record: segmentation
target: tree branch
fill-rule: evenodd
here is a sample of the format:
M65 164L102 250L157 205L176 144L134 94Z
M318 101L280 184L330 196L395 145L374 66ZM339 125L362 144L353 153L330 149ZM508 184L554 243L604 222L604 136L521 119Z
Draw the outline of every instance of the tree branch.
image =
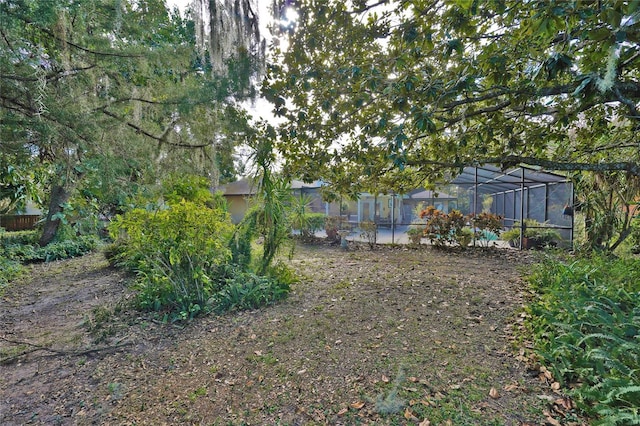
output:
M175 123L175 121L172 121L167 129L163 133L161 136L156 136L137 125L128 121L114 113L110 112L105 108L100 109L104 114L113 118L121 122L127 126L135 130L136 132L162 143L166 142L166 137L169 131Z
M28 25L31 25L54 39L66 44L78 50L91 54L99 56L113 57L124 58L139 58L144 57L144 55L138 54L134 55L117 53L113 52L105 52L93 50L82 46L60 37L55 34L51 31L36 24L31 20L21 16L16 17Z
M86 350L71 351L52 348L32 343L27 341L23 341L8 339L4 336L0 336L0 340L17 345L22 345L31 347L33 349L22 351L21 353L8 357L0 359L0 365L10 363L20 357L36 351L44 351L53 353L54 355L75 356L82 356L97 352L106 351L120 348L131 344L131 342L126 342L122 343L124 339L129 336L125 336L118 340L113 345L84 349Z
M96 67L96 65L92 65L87 67L81 68L77 68L54 73L48 75L44 78L48 81L55 81L65 77L75 75L81 72L86 71L92 69ZM35 77L31 77L16 75L4 74L0 74L0 79L20 81L27 82L35 82L40 80Z

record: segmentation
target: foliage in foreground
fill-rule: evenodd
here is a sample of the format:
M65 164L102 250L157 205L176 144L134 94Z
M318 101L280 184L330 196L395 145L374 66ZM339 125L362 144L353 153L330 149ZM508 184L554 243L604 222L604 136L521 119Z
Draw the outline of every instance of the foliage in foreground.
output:
M10 282L18 278L24 271L23 264L30 263L47 262L81 256L96 249L100 243L99 238L91 235L83 236L75 236L54 242L44 247L37 246L38 236L38 231L29 231L7 232L1 231L0 236L0 289L6 286Z
M530 277L530 283L539 296L528 307L527 329L534 339L534 347L541 361L553 374L558 381L568 387L579 408L587 415L598 419L598 424L617 425L640 424L640 261L631 259L613 259L603 256L577 260L570 264L557 260L549 261L537 267Z
M140 308L158 311L164 308L190 318L207 307L208 301L219 288L220 284L216 279L220 267L230 259L231 254L227 247L227 242L233 229L228 213L220 208L212 209L186 200L162 210L135 209L115 219L110 226L110 233L116 241L116 262L137 274L138 300Z
M113 254L116 263L137 274L138 306L144 310L162 312L173 320L183 320L214 311L222 312L234 309L253 309L283 298L289 293L290 277L270 265L271 260L260 262L257 272L253 271L251 242L263 229L256 215L248 215L255 220L245 220L238 227L234 227L221 195L212 196L206 187L206 181L187 177L174 179L165 185L164 198L168 203L161 206L147 209L137 208L115 218L108 229L114 239Z
M23 272L23 268L20 262L15 261L4 257L0 257L0 295L3 289L12 281L19 277Z
M90 252L97 248L100 243L100 239L94 235L90 235L74 236L57 241L43 247L37 246L37 231L21 231L3 234L0 238L0 255L9 260L21 263L30 263L47 262L81 256Z
M233 310L245 310L256 309L286 297L290 290L290 284L297 279L291 274L285 266L271 268L270 273L266 275L259 275L252 272L238 270L225 280L223 288L215 295L216 310L221 313Z

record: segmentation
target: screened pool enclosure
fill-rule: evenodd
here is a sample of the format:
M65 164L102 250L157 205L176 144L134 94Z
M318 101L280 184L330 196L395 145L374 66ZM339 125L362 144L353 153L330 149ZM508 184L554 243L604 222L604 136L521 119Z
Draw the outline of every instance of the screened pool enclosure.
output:
M538 222L533 226L556 231L561 237L560 246L571 247L573 241L574 195L572 182L564 176L523 166L504 170L490 165L467 167L451 183L462 189L458 194L466 194L468 198L469 213L477 214L487 210L503 217L504 228L532 226L533 221Z
M419 227L424 223L419 216L420 210L431 205L446 213L456 209L467 215L488 212L501 216L504 231L514 228L520 229L519 236L526 236L535 228L539 233L550 232L560 237L553 243L563 247L571 247L573 240L573 186L570 180L562 175L522 166L503 170L490 164L476 167L467 167L457 176L448 183L429 190L418 188L405 194L376 194L362 193L356 201L345 198L333 203L321 203L318 191L321 185L317 184L295 188L301 194L310 195L315 194L319 202L313 210L331 216L339 216L343 221L342 227L354 230L350 235L350 239L358 239L360 224L364 222L376 222L378 242L402 243L407 241L406 231L412 227ZM519 237L516 246L521 247L524 241Z

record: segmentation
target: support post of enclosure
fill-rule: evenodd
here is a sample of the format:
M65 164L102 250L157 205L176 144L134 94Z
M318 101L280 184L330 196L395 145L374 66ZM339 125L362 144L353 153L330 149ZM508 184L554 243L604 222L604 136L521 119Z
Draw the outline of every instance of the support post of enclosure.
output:
M392 244L395 244L395 193L391 192L391 220L392 240Z
M521 168L522 173L521 174L521 183L520 188L521 192L520 209L520 217L521 221L520 226L520 250L524 249L523 248L523 242L525 229L524 212L524 199L525 177L525 169Z

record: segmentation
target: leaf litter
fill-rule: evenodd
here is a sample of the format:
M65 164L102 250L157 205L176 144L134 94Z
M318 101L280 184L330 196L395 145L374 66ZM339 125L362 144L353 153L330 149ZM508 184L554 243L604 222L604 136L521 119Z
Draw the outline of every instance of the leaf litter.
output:
M99 253L32 269L29 279L11 286L0 301L1 336L69 352L84 348L116 342L128 343L113 350L89 352L82 356L41 352L26 353L0 366L0 423L4 425L23 424L290 424L458 424L462 423L515 425L551 423L550 410L572 405L551 389L547 372L530 370L511 336L526 294L520 267L533 261L529 254L512 251L470 250L455 252L397 247L343 249L320 245L301 245L289 263L303 278L286 301L260 310L200 318L180 326L160 323L153 316L133 311L127 302L132 297L123 274L109 267ZM399 408L382 414L374 407L377 398L390 406ZM110 313L100 322L93 321L97 307ZM16 348L0 341L2 357Z

